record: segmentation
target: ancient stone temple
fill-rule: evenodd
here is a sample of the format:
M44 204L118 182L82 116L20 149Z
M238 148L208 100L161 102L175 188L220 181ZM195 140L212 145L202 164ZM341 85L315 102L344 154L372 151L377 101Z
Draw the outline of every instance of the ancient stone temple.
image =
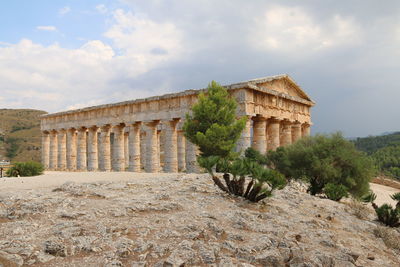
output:
M198 170L196 163L197 147L184 138L182 127L185 115L196 101L200 90L187 90L183 92L111 104L97 106L45 115L41 117L42 143L42 160L45 168L50 170L89 171L126 171L139 172L143 170L147 172L177 172L181 171L194 172ZM237 150L242 151L251 146L263 153L271 149L290 144L302 137L310 134L311 119L310 108L315 104L300 87L287 75L278 75L238 83L225 86L238 102L237 117L246 116L247 120L246 126L237 145Z

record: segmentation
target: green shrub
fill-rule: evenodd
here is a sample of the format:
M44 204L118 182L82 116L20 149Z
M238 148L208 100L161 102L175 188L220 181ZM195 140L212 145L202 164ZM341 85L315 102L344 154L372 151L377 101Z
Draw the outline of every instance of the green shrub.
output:
M377 207L377 206L374 202L376 199L377 195L371 191L368 192L368 193L360 197L360 200L363 202L367 203L371 203L375 210Z
M343 197L347 197L348 196L348 192L347 188L343 185L340 185L332 183L329 183L325 185L324 190L325 195L330 199L336 201L340 201Z
M35 176L43 174L44 168L42 164L37 162L29 161L31 162L18 162L14 164L14 166L7 170L7 171L6 175L12 177L17 177L18 175L22 177L29 176Z
M5 141L6 145L7 143L6 150L6 157L10 159L13 159L17 154L20 147L20 146L19 142L22 141L18 138L14 138L10 137L12 138L6 138Z
M258 163L264 165L267 163L266 157L263 155L258 151L251 147L250 147L245 150L245 154L244 154L247 159L248 157L248 159Z
M376 194L370 191L367 195L364 196L360 199L364 202L368 202L372 203L372 205L377 215L379 221L388 226L392 227L396 227L400 226L400 193L392 194L391 198L398 201L398 202L395 209L389 204L384 204L379 207L374 202L376 198Z
M345 186L350 194L358 198L368 192L369 188L369 182L376 172L372 160L362 152L358 151L352 143L348 141L339 133L327 135L319 135L303 138L291 145L279 148L275 151L269 151L267 154L267 159L269 166L284 174L287 179L306 179L310 184L308 191L313 195L322 193L324 188L328 183L332 183Z
M383 205L375 209L378 219L381 222L388 226L392 227L396 227L400 226L400 210L398 209L393 208L390 204L383 204Z

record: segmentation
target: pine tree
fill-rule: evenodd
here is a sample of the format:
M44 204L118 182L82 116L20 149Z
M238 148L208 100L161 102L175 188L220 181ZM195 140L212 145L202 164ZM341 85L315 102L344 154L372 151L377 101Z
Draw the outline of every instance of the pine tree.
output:
M233 149L244 128L246 118L236 119L236 112L237 104L235 99L230 96L226 89L216 82L212 81L207 88L207 94L201 93L197 103L192 108L192 115L186 113L186 120L183 127L185 133L185 137L198 146L202 157L217 156L224 158L231 158L234 156Z
M286 183L284 176L272 170L266 169L257 163L247 158L238 158L238 154L233 151L236 143L244 129L246 118L236 119L236 113L237 103L229 94L226 89L213 80L208 86L206 94L200 94L198 102L192 107L192 115L187 114L185 123L183 127L186 138L199 147L200 155L197 159L201 167L205 168L212 178L215 184L223 191L227 193L243 197L251 201L256 202L272 195L272 191L276 189L281 189ZM214 172L215 168L224 173L221 180Z

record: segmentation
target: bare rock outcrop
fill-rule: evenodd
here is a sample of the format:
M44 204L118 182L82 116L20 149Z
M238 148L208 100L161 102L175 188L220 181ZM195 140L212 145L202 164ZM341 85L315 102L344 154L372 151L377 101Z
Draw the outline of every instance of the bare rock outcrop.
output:
M160 176L153 179L127 182L67 183L52 190L39 189L27 191L3 192L0 196L0 265L20 266L24 265L37 266L188 266L196 265L229 266L400 266L400 251L385 245L384 241L375 235L377 227L381 227L372 214L365 220L357 219L349 205L311 196L305 193L301 184L292 184L261 203L251 203L239 198L225 195L216 189L207 175L181 175L178 179Z

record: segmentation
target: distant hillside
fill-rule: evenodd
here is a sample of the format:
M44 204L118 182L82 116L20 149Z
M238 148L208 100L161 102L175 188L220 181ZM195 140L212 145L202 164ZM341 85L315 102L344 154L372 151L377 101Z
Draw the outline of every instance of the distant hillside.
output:
M362 138L358 138L353 141L358 149L367 153L374 159L378 167L382 172L386 174L394 177L400 180L400 132L395 132L390 134L377 136L373 136Z
M372 136L361 138L357 138L353 141L358 149L362 151L366 152L369 154L371 154L382 148L389 146L393 146L400 145L400 132L396 132L385 135L376 136Z
M29 160L40 161L41 140L40 125L40 115L47 113L45 111L26 109L0 109L0 159L9 159L13 162L20 161L27 161Z

